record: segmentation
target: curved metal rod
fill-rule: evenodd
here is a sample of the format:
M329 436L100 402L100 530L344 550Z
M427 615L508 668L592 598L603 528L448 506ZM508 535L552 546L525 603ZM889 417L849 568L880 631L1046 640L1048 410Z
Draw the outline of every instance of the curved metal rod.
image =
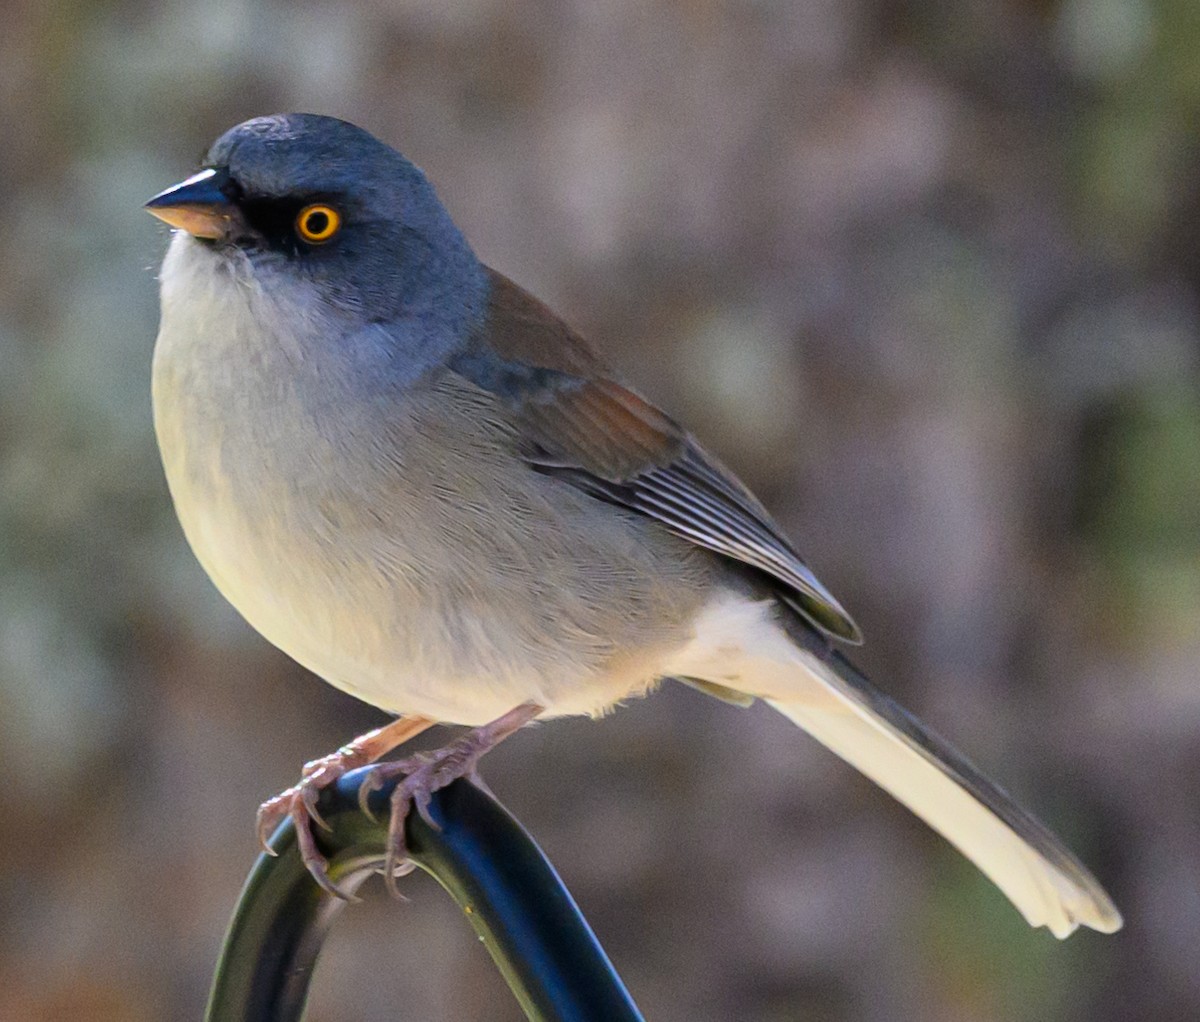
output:
M431 874L458 903L487 948L529 1019L539 1022L645 1022L556 871L521 825L490 795L466 781L457 781L435 795L429 808L438 830L412 812L407 825L408 849L417 865ZM300 1022L313 972L327 929L346 903L323 892L307 873L297 852L295 830L288 821L270 839L277 856L260 855L247 880L225 939L206 1013L207 1022ZM330 860L330 876L343 890L353 890L382 866L391 782L371 794L370 805L378 824L360 812L357 800L362 771L347 774L323 793L317 808L332 830L317 830L318 844Z

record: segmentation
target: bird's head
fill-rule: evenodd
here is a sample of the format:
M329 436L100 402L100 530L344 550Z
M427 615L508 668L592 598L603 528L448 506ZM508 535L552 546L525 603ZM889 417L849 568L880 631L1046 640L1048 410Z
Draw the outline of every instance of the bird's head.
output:
M251 119L227 131L208 149L199 172L151 199L145 209L177 230L172 253L183 261L207 260L244 284L250 282L278 301L314 302L367 323L386 323L405 317L474 315L480 300L484 272L423 173L400 154L359 127L334 118L309 114L286 114Z

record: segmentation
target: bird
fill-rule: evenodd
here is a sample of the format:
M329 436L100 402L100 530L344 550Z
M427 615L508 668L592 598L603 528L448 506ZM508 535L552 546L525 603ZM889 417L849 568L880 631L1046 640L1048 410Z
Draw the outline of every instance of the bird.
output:
M853 619L804 561L762 503L685 428L623 381L572 327L515 282L480 261L423 172L393 148L350 122L315 114L281 114L245 120L216 139L193 175L153 197L144 208L173 228L159 276L161 314L151 371L154 425L168 487L187 542L219 591L263 637L326 681L395 718L303 769L299 781L258 810L260 840L285 818L295 820L302 855L317 884L339 896L314 837L319 792L350 769L365 768L364 792L394 777L384 874L389 886L408 869L403 824L410 811L426 813L432 793L461 777L475 777L481 755L534 720L601 713L672 678L738 706L764 701L913 811L993 880L1029 924L1064 938L1081 925L1109 934L1123 925L1120 913L1098 881L1056 837L943 739L871 683L846 655L863 637ZM395 759L381 758L433 723L464 725L469 730L437 752Z

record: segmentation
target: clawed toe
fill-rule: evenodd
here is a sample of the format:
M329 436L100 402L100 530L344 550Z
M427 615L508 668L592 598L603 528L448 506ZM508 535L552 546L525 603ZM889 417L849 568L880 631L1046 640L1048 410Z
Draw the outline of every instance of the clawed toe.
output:
M393 897L404 900L396 881L411 872L416 866L409 860L405 827L409 812L414 805L425 820L436 826L429 816L428 807L432 792L446 783L437 784L433 775L433 768L441 756L424 754L398 761L378 764L367 772L358 790L358 800L361 810L374 821L379 822L369 806L370 795L382 788L387 781L397 776L401 777L389 799L389 815L383 871L386 886Z
M357 900L339 889L328 877L329 864L317 847L313 832L313 824L327 831L332 829L317 809L320 793L350 770L374 761L433 724L432 720L418 716L400 717L384 726L363 734L334 753L308 763L303 768L300 782L262 805L257 814L256 831L260 843L267 854L276 855L269 843L270 834L287 818L295 825L298 846L303 862L318 884L331 895L348 900Z
M270 836L283 820L291 818L295 829L298 848L304 865L317 883L330 894L345 900L357 900L354 896L342 891L329 877L327 860L317 847L313 831L313 823L327 830L331 829L315 807L321 788L309 777L305 777L300 783L266 802L258 810L256 826L259 841L266 853L273 855L277 854L269 843Z
M435 830L440 830L440 825L433 819L430 809L433 794L462 777L474 777L478 754L471 742L460 740L435 753L417 755L403 760L378 764L367 771L358 791L359 804L363 811L374 820L368 804L370 795L381 788L390 779L400 776L389 798L389 818L383 872L386 886L393 896L401 898L396 879L411 872L415 866L409 859L405 826L410 813L414 808L425 823Z
M380 820L370 806L370 796L383 788L387 781L395 777L414 775L430 762L431 753L419 753L404 759L376 764L364 773L364 778L358 787L357 799L360 810L375 824Z
M358 789L358 803L364 814L377 823L369 804L370 796L392 778L400 777L390 796L384 868L385 883L392 894L403 900L396 881L416 867L409 857L405 829L409 812L415 807L422 820L435 830L441 830L429 811L433 794L460 778L477 779L476 766L481 756L541 712L542 706L526 702L484 726L476 728L439 751L414 755L402 760L376 764L365 771ZM257 835L266 853L275 854L268 837L285 819L293 822L303 863L322 889L344 900L358 900L343 891L329 878L329 863L317 847L312 825L331 830L317 809L319 793L348 771L371 761L433 723L426 717L403 718L363 736L334 754L305 765L300 782L262 805L257 814Z

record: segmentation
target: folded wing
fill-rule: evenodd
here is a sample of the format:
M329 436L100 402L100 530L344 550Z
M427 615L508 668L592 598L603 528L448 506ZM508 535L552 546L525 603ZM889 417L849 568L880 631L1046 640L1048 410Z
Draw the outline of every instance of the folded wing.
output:
M778 596L822 631L852 643L861 641L860 632L846 611L809 569L763 507L738 480L665 413L608 376L605 369L580 336L569 329L549 309L494 271L488 318L475 344L452 364L456 371L508 401L518 414L526 456L535 470L563 479L595 497L646 515L677 535L758 572Z

